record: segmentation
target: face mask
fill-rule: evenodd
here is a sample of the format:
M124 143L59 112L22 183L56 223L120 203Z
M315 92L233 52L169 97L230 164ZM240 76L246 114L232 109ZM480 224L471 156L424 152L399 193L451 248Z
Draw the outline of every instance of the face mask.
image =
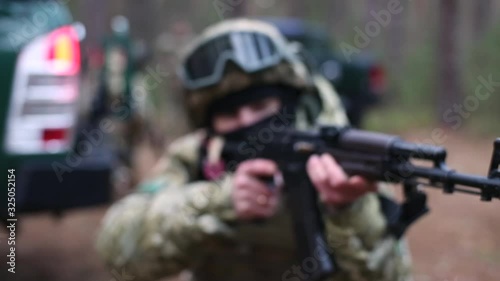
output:
M224 134L216 134L227 140L232 141L244 141L248 139L246 138L257 137L264 130L281 130L292 127L294 123L295 119L295 108L291 106L282 107L282 108L279 112L261 120L249 126L243 127Z
M243 141L247 138L257 134L262 130L266 128L269 128L271 124L271 120L273 119L274 115L272 115L260 121L249 126L243 127L232 131L227 133L221 134L220 135L224 139L230 141Z
M243 127L224 134L218 134L210 130L208 139L206 149L211 150L210 145L208 143L213 144L215 139L222 139L236 144L245 143L251 143L255 145L265 145L261 138L263 134L266 134L275 130L280 132L294 126L295 116L295 106L284 106L279 112L249 126ZM236 167L231 166L234 159L227 155L222 155L222 159L219 156L213 157L211 162L207 159L208 154L205 154L202 166L202 171L205 179L212 180L219 178L226 171L234 171ZM215 144L216 150L215 155L219 155L221 147Z

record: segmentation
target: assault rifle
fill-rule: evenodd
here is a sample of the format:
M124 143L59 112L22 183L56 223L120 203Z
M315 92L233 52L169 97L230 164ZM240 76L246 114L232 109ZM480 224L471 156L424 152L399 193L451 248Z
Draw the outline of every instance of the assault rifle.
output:
M288 206L291 212L300 261L313 256L319 256L319 268L310 275L310 280L322 280L335 273L337 267L333 256L327 252L324 228L316 191L306 173L306 161L312 154L330 153L349 175L360 175L373 180L403 184L406 201L397 210L398 215L389 221L389 232L399 239L410 224L428 211L425 194L420 190L419 186L428 186L441 189L446 193L460 192L479 196L484 201L490 201L494 198L500 199L500 138L496 139L487 177L459 173L446 166L446 150L439 146L423 145L404 141L397 136L343 127L327 126L313 132L308 132L293 130L284 130L272 133L272 138L268 138L258 146L251 147L248 139L224 141L223 157L237 163L253 158L273 159L277 163L283 175ZM414 164L415 160L420 160L421 164ZM254 137L261 132L255 132Z

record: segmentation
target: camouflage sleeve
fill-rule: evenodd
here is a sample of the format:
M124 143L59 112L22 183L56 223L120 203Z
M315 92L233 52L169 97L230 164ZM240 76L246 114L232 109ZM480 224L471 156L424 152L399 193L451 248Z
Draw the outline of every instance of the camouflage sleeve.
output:
M182 270L196 264L197 259L210 251L211 240L218 237L231 235L231 229L225 225L225 221L234 219L235 215L230 198L230 175L226 175L223 179L217 182L200 181L186 184L189 174L182 159L171 154L162 160L162 176L146 184L150 186L115 203L106 214L97 240L97 251L109 266L136 278L135 280L153 280L177 273ZM161 188L151 187L161 185Z
M341 280L362 281L366 280L377 281L411 281L410 258L405 239L397 240L386 233L386 220L380 209L380 202L375 194L369 194L361 198L348 208L337 213L328 213L325 219L325 225L329 247L335 254L339 266L343 269L342 276L335 276Z
M370 194L361 198L347 209L334 213L330 213L325 216L325 225L329 247L335 254L339 266L343 269L342 274L337 275L334 280L362 281L366 280L375 281L404 281L411 280L410 263L411 265L410 255L404 239L396 240L386 234L387 222L381 210L377 194ZM324 77L318 75L313 78L323 104L323 108L314 125L324 124L347 125L348 121L340 99L334 88ZM384 184L380 183L379 194L391 196L391 193Z

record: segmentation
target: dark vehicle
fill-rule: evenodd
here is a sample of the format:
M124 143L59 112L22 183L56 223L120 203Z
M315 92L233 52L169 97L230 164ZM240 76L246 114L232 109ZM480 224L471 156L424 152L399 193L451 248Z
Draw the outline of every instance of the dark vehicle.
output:
M9 175L9 187L5 186L0 199L5 203L5 194L9 199L9 207L15 208L16 213L35 211L53 211L58 212L69 208L95 205L109 201L111 196L111 177L114 163L112 150L106 147L105 134L97 129L91 129L84 125L86 121L78 106L81 100L80 81L81 68L80 43L84 33L84 26L73 23L68 9L59 1L52 0L38 1L29 1L0 0L0 149L0 171ZM0 215L3 219L6 215L7 208L1 208Z
M300 19L288 18L266 18L265 20L278 28L287 39L301 43L305 49L307 58L312 69L324 75L335 87L343 101L350 121L352 125L359 127L362 123L362 119L368 107L378 102L383 95L386 89L385 72L382 66L373 59L368 57L363 57L353 58L349 62L340 52L336 52L334 47L332 47L332 39L326 31L326 30Z

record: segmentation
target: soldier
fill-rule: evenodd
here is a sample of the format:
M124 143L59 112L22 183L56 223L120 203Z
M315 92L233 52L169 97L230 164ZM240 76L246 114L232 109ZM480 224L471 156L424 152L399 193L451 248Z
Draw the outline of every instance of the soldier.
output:
M347 120L335 92L326 80L309 72L298 55L296 46L287 42L273 26L255 20L237 19L222 22L207 29L188 47L181 61L180 74L191 120L198 130L174 142L156 168L151 178L139 186L137 193L130 195L114 205L105 216L97 244L99 252L109 266L124 270L136 280L154 280L186 270L190 270L192 280L307 280L318 261L312 257L302 261L296 259L296 246L291 225L289 210L282 203L285 196L276 164L272 160L254 159L244 161L236 167L234 172L226 165L231 159L221 158L221 139L230 138L256 129L278 130L288 126L304 129L312 128L320 124L346 124ZM325 247L334 252L340 270L330 279L350 281L373 280L395 281L410 280L409 259L404 242L396 240L387 234L387 222L381 210L377 194L377 185L359 176L348 177L333 158L327 155L316 155L309 158L306 171L320 196L328 243ZM262 181L262 177L274 177L276 185L272 190ZM266 145L258 137L255 145Z

